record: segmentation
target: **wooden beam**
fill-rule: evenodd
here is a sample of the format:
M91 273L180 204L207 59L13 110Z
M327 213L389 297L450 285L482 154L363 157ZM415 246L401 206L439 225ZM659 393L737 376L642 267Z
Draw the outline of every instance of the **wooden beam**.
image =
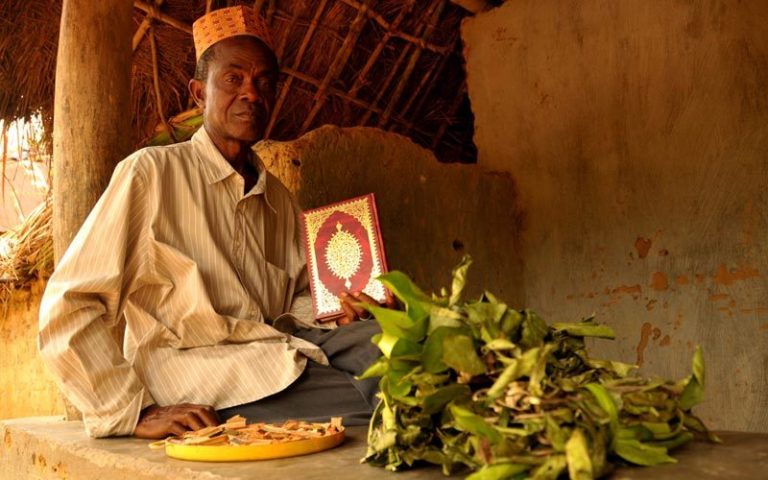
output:
M165 23L189 34L192 34L192 30L191 26L172 17L160 11L156 6L140 0L135 0L133 6L147 13L151 17L159 20Z
M449 50L449 46L440 46L436 45L416 36L397 30L393 30L392 35L416 45L420 48L432 51L439 54L446 54ZM386 31L391 30L391 24L382 16L372 9L355 0L339 0L343 3L358 10L362 10L368 17L378 24Z
M413 52L409 61L400 77L399 81L382 115L379 116L378 123L378 127L383 128L385 127L393 110L398 102L409 79L414 70L423 50L418 46ZM428 18L424 33L421 38L425 41L429 38L437 25L443 10L446 4L446 0L436 0L432 6L433 10Z
M64 0L61 17L55 81L53 145L53 233L55 262L59 260L106 186L117 162L129 154L133 144L130 112L132 108L130 94L131 70L132 0Z
M148 14L139 26L134 34L132 41L132 50L136 52L136 50L143 39L145 34L149 28L151 22L151 18ZM156 0L155 3L156 7L160 8L165 0Z
M326 91L331 82L340 74L353 50L367 18L366 13L372 0L365 0L351 24L346 37L328 69L315 96L315 101L312 107L304 121L299 131L299 135L305 133L309 128L324 104L327 97Z
M315 14L307 30L293 62L292 69L297 71L300 67L303 57L316 30L319 25L319 21L322 16L326 6L329 0L321 0L320 4L315 9ZM293 79L290 75L282 88L274 108L265 133L265 139L269 137L277 121L280 112L290 90Z

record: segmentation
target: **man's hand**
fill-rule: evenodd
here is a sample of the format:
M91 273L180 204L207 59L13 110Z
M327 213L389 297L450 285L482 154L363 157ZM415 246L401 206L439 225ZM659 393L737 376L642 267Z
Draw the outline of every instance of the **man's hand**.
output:
M170 435L181 435L187 431L200 429L209 426L215 426L221 423L213 407L205 405L186 404L161 407L156 405L148 407L142 411L134 432L135 436L140 438L155 439L164 438Z
M351 293L343 292L340 297L341 308L344 312L344 316L337 320L338 326L346 325L360 319L365 320L370 318L370 314L358 303L366 303L371 305L380 306L378 302L363 292L355 292ZM389 308L394 308L396 304L391 294L387 293L387 299L385 306Z

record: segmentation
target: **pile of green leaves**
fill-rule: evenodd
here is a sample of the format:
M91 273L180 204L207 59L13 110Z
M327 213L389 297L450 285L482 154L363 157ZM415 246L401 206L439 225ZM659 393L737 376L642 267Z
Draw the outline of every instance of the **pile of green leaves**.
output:
M405 311L366 306L381 326L382 333L373 339L384 354L360 378L380 377L380 402L371 420L365 461L397 471L421 461L441 465L445 475L469 467L471 480L511 478L554 479L566 473L573 479L597 478L609 472L615 463L650 465L676 462L667 451L691 440L695 431L717 440L690 410L703 399L704 368L701 350L695 350L692 375L678 382L630 376L633 365L589 358L585 348L584 337L614 338L613 330L590 319L574 323L548 325L531 310L515 311L487 292L476 302L461 301L470 259L466 258L454 269L451 291L438 296L427 296L404 274L394 271L379 278L405 306Z

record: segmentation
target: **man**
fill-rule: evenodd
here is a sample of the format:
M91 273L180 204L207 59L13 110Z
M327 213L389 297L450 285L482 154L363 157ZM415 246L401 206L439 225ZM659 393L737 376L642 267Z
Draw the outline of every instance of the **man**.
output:
M345 316L336 330L314 328L307 288L307 273L301 245L296 207L286 189L266 171L250 147L261 138L273 108L278 67L265 27L254 11L242 6L214 11L196 21L193 27L198 64L195 77L189 84L191 96L203 110L204 124L188 143L140 150L118 164L109 186L52 274L41 305L39 348L63 392L83 414L86 431L93 437L133 434L145 438L159 438L220 423L220 418L237 413L262 421L296 418L319 419L341 414L349 423L364 423L374 404L375 382L353 380L378 354L369 337L377 331L376 322L356 322L364 313L359 304L374 301L360 292L341 295Z

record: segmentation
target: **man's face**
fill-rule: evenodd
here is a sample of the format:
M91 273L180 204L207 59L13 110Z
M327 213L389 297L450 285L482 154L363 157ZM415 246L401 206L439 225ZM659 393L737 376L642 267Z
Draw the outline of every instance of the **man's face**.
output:
M193 93L203 107L205 128L214 141L223 142L254 143L263 137L274 106L277 75L277 67L272 54L264 44L252 37L234 37L222 41L211 47L216 49L213 57L208 66L208 73L205 82L194 80L199 86L191 86Z

